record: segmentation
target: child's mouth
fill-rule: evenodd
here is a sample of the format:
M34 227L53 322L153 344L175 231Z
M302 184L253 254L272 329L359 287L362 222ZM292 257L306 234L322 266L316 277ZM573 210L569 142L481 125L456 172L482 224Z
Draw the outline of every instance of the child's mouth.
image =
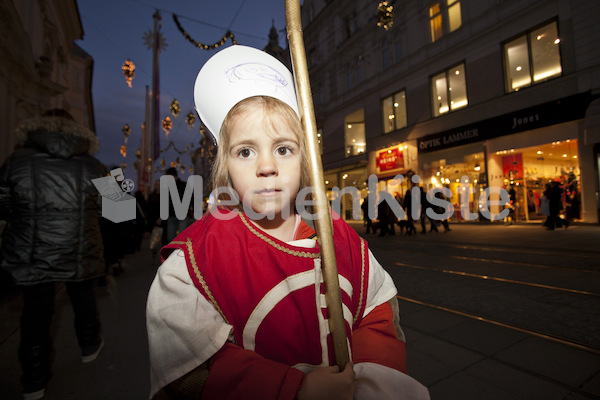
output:
M273 189L266 189L260 190L257 194L264 197L273 197L278 195L281 191L277 189L271 188Z

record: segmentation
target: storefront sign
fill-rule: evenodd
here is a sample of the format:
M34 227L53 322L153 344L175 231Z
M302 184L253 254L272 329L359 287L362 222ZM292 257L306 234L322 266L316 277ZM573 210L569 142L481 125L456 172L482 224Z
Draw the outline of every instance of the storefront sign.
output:
M450 147L455 143L455 145L462 144L461 142L467 143L466 141L470 142L474 141L470 139L479 138L479 133L478 128L473 128L458 132L453 132L440 137L427 140L419 141L419 150L426 150L431 147Z
M380 172L387 171L404 168L404 163L403 152L398 147L390 149L384 150L377 153L376 160L377 167Z
M579 119L584 118L587 107L593 98L590 92L586 92L528 108L443 132L417 139L419 154L477 142L502 136Z

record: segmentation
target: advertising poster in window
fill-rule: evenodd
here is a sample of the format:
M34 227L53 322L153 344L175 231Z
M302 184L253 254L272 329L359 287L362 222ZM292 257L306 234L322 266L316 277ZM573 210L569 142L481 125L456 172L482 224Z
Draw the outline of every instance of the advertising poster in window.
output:
M385 172L404 168L404 159L403 152L400 148L396 147L394 148L388 149L381 151L377 153L376 161L376 165L379 173Z
M503 176L511 181L523 179L523 162L521 153L517 153L509 155L505 156L502 156Z

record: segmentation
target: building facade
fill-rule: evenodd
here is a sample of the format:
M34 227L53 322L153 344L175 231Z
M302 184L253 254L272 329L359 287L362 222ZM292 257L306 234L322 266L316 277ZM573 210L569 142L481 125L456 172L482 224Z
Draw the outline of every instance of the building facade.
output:
M538 212L545 185L557 180L563 188L563 202L569 218L598 224L600 116L600 31L596 22L600 15L600 3L581 0L520 1L500 0L425 0L388 1L394 10L385 30L385 12L378 13L378 3L365 0L304 0L302 10L303 29L317 124L322 143L322 156L328 189L356 186L364 199L367 193L367 177L374 175L378 178L377 191L386 190L400 199L407 191L407 179L393 179L398 175L417 174L424 189L444 186L451 189L456 221L464 218L458 210L461 202L460 190L468 189L469 209L476 214L481 206L480 195L487 187L514 189L514 214L519 221L536 221L545 218ZM344 217L350 218L350 197L342 198Z
M40 115L48 109L61 108L69 112L76 121L95 131L95 126L91 88L92 82L93 58L77 45L75 41L83 38L83 31L76 0L55 1L45 0L0 0L0 102L0 165L12 152L16 144L14 129L17 124L24 119Z

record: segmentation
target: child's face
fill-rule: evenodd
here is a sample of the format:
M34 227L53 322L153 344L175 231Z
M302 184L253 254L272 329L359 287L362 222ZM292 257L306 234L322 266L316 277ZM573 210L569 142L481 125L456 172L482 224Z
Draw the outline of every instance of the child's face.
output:
M299 144L295 135L288 125L281 119L276 124L264 124L264 111L262 105L252 105L248 110L237 117L229 133L229 147L227 157L227 169L234 189L245 204L250 206L254 212L274 217L280 217L283 209L287 208L287 215L293 215L292 205L299 189L301 173L301 164ZM267 126L274 126L275 129L267 129Z

